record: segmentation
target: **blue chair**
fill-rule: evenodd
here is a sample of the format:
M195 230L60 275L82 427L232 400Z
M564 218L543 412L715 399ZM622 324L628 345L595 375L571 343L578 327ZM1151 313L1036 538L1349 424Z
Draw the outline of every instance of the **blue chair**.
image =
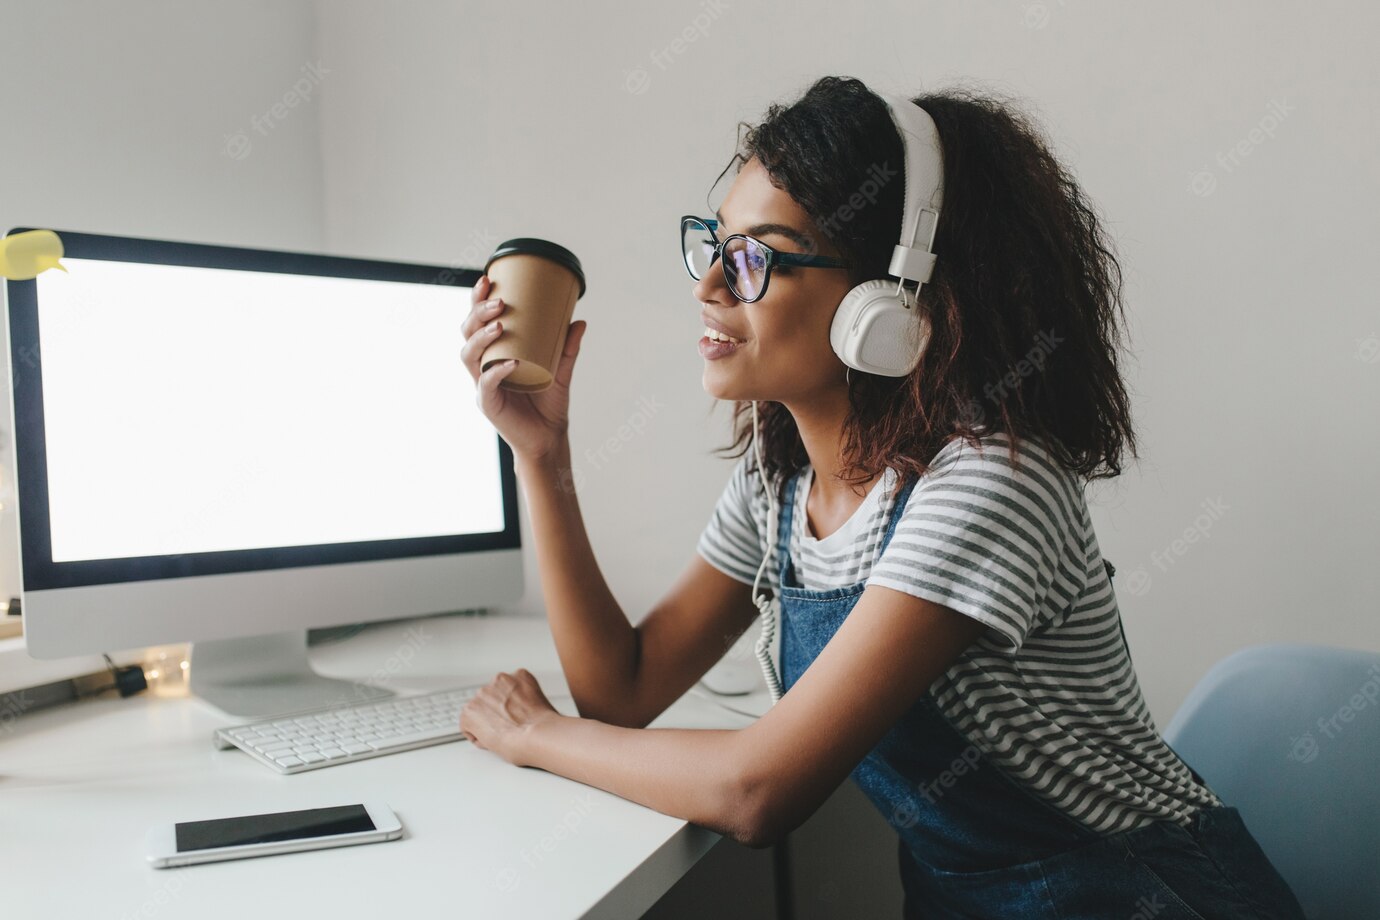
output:
M1163 734L1166 740L1241 817L1299 899L1310 920L1373 920L1380 917L1380 654L1317 646L1271 645L1248 648L1219 661L1190 694Z

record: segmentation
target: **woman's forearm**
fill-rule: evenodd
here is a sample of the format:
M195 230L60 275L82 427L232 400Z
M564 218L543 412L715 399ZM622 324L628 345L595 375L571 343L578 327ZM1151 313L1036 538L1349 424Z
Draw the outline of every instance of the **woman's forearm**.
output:
M553 715L531 726L516 762L523 766L532 766L590 785L666 814L703 826L746 845L757 846L758 815L736 762L737 730L625 728L583 718Z
M575 495L569 444L564 438L552 453L534 460L518 458L515 472L524 492L532 524L533 541L552 635L569 689L582 715L613 724L626 724L624 703L632 698L638 636L612 594L597 565Z

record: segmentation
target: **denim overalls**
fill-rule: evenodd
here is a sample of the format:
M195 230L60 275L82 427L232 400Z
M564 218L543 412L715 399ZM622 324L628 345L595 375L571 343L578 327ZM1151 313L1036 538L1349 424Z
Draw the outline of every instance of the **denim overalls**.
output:
M1199 809L1188 829L1168 820L1103 838L1020 786L947 722L928 689L851 773L852 778L900 835L898 850L907 918L998 918L1002 920L1100 918L1155 918L1159 920L1234 918L1238 917L1304 920L1297 902L1231 806ZM789 549L798 472L787 483L778 532L781 680L787 691L830 640L863 593L865 583L819 591L796 587ZM914 479L898 492L876 559L885 551L915 483Z

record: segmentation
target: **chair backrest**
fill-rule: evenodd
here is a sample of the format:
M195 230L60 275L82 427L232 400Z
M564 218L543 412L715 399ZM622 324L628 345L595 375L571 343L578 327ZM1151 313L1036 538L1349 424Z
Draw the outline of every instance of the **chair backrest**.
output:
M1240 816L1299 899L1310 920L1380 918L1380 653L1316 646L1270 645L1248 648L1219 661L1190 694L1163 734L1166 740Z

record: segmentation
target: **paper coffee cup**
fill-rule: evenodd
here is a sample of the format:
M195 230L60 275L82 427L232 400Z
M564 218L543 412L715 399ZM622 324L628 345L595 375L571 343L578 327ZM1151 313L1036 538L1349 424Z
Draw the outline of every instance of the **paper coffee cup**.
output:
M491 283L489 298L501 298L505 306L498 318L503 327L502 334L484 352L481 359L481 371L500 361L516 358L520 363L501 383L502 388L522 392L539 392L552 384L576 302L585 291L584 275L578 258L567 249L549 241L533 238L516 238L500 243L483 268Z

